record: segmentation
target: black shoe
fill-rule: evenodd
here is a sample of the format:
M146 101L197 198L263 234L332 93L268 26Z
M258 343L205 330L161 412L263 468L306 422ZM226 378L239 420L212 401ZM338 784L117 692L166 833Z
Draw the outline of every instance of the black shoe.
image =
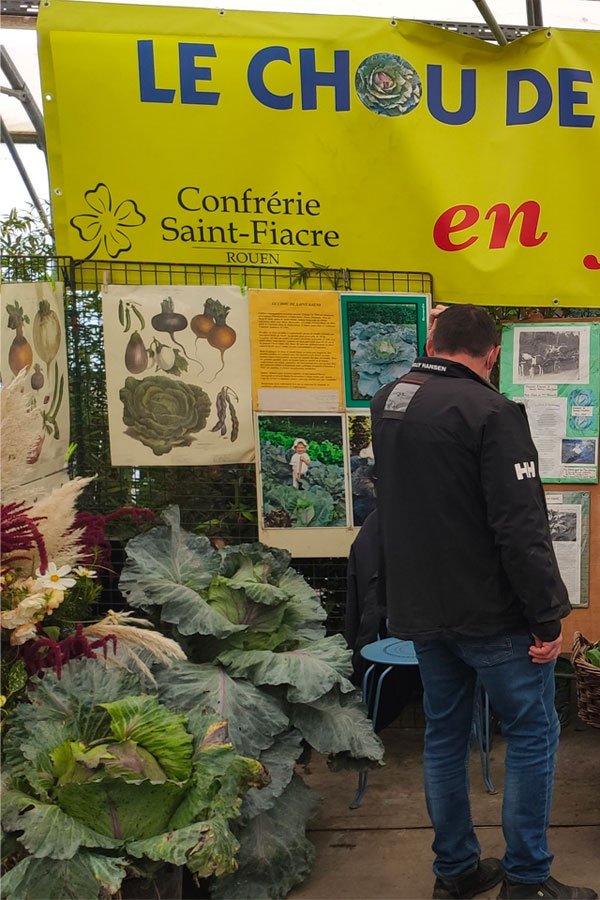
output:
M494 887L504 878L504 872L500 860L493 858L488 858L479 861L477 867L452 879L444 879L437 877L434 886L432 897L436 900L447 900L451 898L455 900L468 900Z
M552 877L548 877L544 882L526 883L512 882L507 879L504 880L497 900L535 900L539 898L557 898L557 900L572 898L572 900L594 900L599 896L593 889L562 884Z

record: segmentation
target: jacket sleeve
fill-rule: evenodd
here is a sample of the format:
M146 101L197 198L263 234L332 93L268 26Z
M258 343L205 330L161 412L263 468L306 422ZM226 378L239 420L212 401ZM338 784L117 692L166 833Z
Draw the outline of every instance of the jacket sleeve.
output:
M560 635L560 619L570 612L567 590L560 576L551 538L544 494L538 472L538 457L530 432L528 422L515 402L504 403L488 417L484 426L481 449L481 479L487 510L487 517L501 555L502 566L522 604L532 632L544 641L552 641Z

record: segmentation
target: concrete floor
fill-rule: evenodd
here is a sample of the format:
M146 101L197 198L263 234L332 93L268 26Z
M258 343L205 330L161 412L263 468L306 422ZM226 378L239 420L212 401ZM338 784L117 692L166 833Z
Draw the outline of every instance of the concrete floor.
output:
M356 784L356 775L349 773L333 774L327 769L323 757L313 760L306 780L323 798L321 816L312 823L309 835L317 850L316 862L310 877L289 895L292 900L416 900L431 897L433 883L431 842L432 834L423 796L421 762L423 731L421 727L390 727L382 735L386 748L386 767L370 773L368 786L361 808L349 810ZM575 719L562 733L557 768L549 844L556 856L552 874L562 881L592 887L600 894L600 730L579 725ZM473 818L484 855L502 856L504 847L501 829L503 739L497 736L492 751L492 776L497 793L488 795L482 780L478 751L473 753L471 768L471 790ZM496 897L499 889L495 888L483 897Z

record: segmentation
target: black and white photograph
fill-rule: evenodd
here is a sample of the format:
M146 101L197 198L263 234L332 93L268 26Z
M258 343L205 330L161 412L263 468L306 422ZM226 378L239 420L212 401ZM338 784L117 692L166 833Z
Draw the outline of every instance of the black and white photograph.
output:
M574 465L578 464L587 465L594 465L596 461L596 447L597 443L595 439L563 439L561 447L561 462L564 464Z
M577 523L578 517L576 512L566 511L549 507L548 512L550 529L552 541L569 542L573 542L577 541Z
M556 384L587 383L589 376L589 330L578 328L569 329L564 328L528 327L515 329L515 343L513 380L515 384L547 383Z

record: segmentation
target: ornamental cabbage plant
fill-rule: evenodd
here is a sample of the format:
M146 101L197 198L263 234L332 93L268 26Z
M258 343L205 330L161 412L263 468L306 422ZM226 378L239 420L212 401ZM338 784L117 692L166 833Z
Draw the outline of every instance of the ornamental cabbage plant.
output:
M315 591L290 566L290 554L258 543L236 545L216 551L207 538L185 532L180 526L179 511L173 507L164 513L165 524L131 540L126 547L127 560L119 584L130 604L159 616L164 630L181 643L189 660L155 672L161 697L170 709L189 711L199 707L227 720L234 749L243 756L259 758L271 775L271 783L261 791L250 789L242 803L241 816L235 828L240 841L239 867L234 874L217 876L212 883L212 896L229 900L286 896L310 872L315 850L305 836L306 824L318 809L318 797L304 783L295 768L297 760L310 748L327 755L332 768L380 766L384 748L372 729L359 693L350 682L351 655L341 635L325 636L325 613Z
M10 900L26 897L65 898L100 898L116 893L130 865L138 872L150 871L160 862L186 866L197 876L224 875L235 870L238 842L229 825L240 813L242 792L269 782L264 766L255 760L237 755L227 737L227 723L221 718L194 710L184 714L173 712L160 695L146 692L138 677L97 660L77 660L65 667L60 680L53 672L35 681L30 704L21 704L13 713L4 743L5 758L2 809L2 829L16 838L13 849L16 864L3 876L3 896Z

